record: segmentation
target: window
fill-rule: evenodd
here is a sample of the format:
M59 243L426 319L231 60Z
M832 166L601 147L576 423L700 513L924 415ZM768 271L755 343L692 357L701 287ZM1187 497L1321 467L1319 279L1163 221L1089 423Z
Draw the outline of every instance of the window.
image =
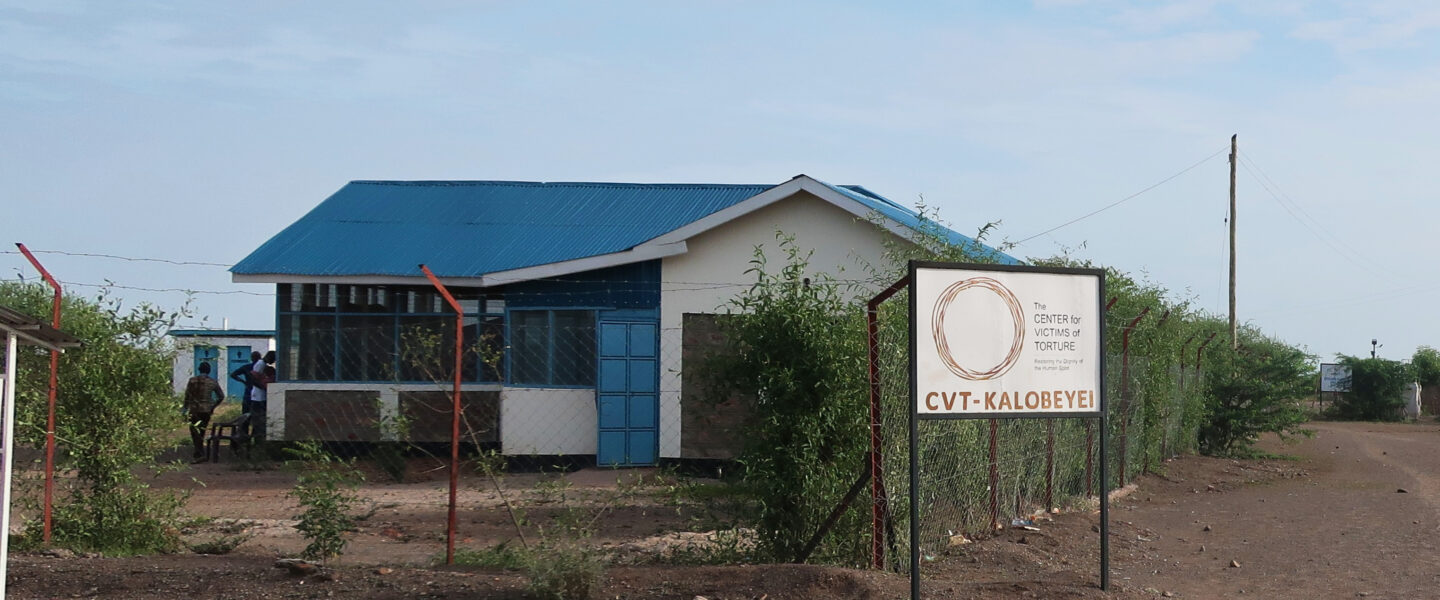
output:
M280 376L285 381L410 381L421 382L453 380L455 314L435 289L423 286L370 286L339 284L282 284L278 286ZM474 382L501 382L505 376L501 356L505 347L504 304L501 296L476 289L452 289L464 312L462 380Z
M509 313L511 350L509 363L511 383L519 385L593 386L595 382L595 313L587 310L513 310Z
M394 336L394 319L389 316L365 316L343 315L338 317L338 351L339 379L347 381L395 381L394 354L396 346Z

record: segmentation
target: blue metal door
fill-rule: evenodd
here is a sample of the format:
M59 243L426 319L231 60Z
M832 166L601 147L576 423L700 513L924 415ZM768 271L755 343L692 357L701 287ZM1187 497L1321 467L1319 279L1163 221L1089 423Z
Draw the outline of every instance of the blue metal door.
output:
M219 348L212 346L202 346L198 345L194 347L194 354L193 375L199 375L200 371L199 367L201 363L208 363L210 368L210 376L218 378L224 376L218 373L219 369Z
M643 466L656 464L658 452L658 318L620 318L624 313L616 311L609 315L602 313L599 320L598 337L597 401L598 433L597 463L603 466Z
M237 402L243 399L244 390L245 386L243 382L230 378L228 374L241 366L253 364L250 358L251 346L228 346L227 351L227 372L218 373L218 377L227 382L226 391L227 397Z

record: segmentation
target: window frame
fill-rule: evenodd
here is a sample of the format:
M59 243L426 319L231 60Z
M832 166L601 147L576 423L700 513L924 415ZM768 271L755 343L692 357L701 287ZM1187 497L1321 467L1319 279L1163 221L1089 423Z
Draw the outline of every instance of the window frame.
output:
M505 328L506 351L504 356L505 372L505 386L517 388L569 389L596 389L598 378L598 341L595 337L598 330L601 311L609 310L605 307L583 306L530 306L512 307L507 304L504 318ZM555 316L556 312L590 312L591 337L596 346L592 348L590 359L590 384L555 384L556 358L555 354L556 338ZM511 329L515 322L510 314L514 312L542 312L546 314L546 346L545 351L546 375L544 383L518 382L514 380L515 369L513 363L516 352L513 351L514 335Z
M400 362L401 322L405 317L439 317L455 319L454 311L430 312L405 312L400 309L401 298L414 291L436 293L431 286L409 285L331 283L279 283L276 292L277 350L285 359L300 343L289 343L304 318L329 318L331 324L330 379L288 378L289 364L281 368L279 381L302 383L372 384L377 383L424 384L435 382L427 379L415 380L401 378L402 371ZM342 322L345 317L376 319L388 319L391 346L389 367L394 376L390 379L358 380L340 378L345 364L342 340ZM475 379L464 379L463 383L503 385L508 376L508 309L497 312L483 312L491 301L504 301L503 293L483 288L456 288L451 291L463 298L461 306L473 306L482 311L463 313L464 320L474 320L476 339L483 338L487 318L500 318L504 325L499 329L506 338L501 340L503 356L499 366L503 370L496 379L486 379L487 368L479 355L473 358ZM384 288L385 311L341 312L340 286L375 289ZM327 286L324 294L316 294L327 298L329 306L322 310L304 310L304 286ZM288 327L292 317L300 317L295 320L296 327ZM328 286L335 286L333 294ZM324 352L317 348L313 353ZM300 374L297 364L295 374Z

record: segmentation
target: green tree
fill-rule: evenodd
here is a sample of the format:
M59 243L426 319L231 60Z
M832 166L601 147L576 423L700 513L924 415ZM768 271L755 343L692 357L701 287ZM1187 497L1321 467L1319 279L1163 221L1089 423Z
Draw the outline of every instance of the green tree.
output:
M1406 384L1415 380L1409 365L1381 358L1360 358L1352 356L1340 355L1339 363L1349 368L1351 375L1351 391L1340 395L1340 399L1334 404L1333 413L1337 418L1374 421L1402 419L1404 403L1402 393Z
M84 346L61 354L55 435L63 450L57 453L57 471L72 471L78 481L54 507L53 542L61 546L119 554L168 551L180 547L176 526L182 497L152 490L137 476L137 469L158 467L154 458L162 451L174 445L174 434L184 423L170 381L174 347L165 335L184 311L166 311L146 303L123 309L120 300L103 292L93 300L67 294L62 300L63 330L81 340ZM22 352L18 364L16 440L36 446L44 444L49 365L47 352ZM0 283L0 304L49 322L53 294L42 285L11 281ZM38 539L39 527L27 527L27 538Z
M1216 351L1209 363L1205 388L1206 419L1199 429L1199 444L1201 452L1214 455L1228 455L1247 452L1260 433L1273 432L1284 435L1302 432L1301 425L1307 418L1297 401L1312 391L1313 377L1312 357L1282 342L1247 331L1242 333L1243 343L1238 351Z
M827 276L807 274L809 254L802 254L790 238L782 238L780 246L787 260L777 273L770 271L764 254L758 247L749 272L757 278L753 286L730 303L734 313L721 322L731 347L711 357L705 368L713 400L740 398L748 417L744 447L739 461L745 481L757 500L756 525L762 557L779 561L791 561L860 472L865 454L866 400L864 393L864 351L863 320L855 304L843 300L838 285ZM840 543L856 543L850 536L831 536ZM859 545L839 553L857 558ZM851 511L846 520L857 519L859 511ZM859 521L848 525L858 530Z
M1415 379L1423 386L1431 386L1440 385L1440 351L1432 347L1423 345L1418 347L1411 360L1411 366Z

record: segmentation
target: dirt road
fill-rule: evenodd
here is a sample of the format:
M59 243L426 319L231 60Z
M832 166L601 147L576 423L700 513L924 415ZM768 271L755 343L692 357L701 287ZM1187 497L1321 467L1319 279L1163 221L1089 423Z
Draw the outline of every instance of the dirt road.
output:
M1164 474L1142 477L1138 490L1112 504L1112 592L1097 590L1098 538L1094 513L1060 514L1034 531L1010 529L947 553L926 567L925 598L965 599L1054 598L1261 598L1318 600L1336 598L1440 598L1440 425L1429 424L1316 423L1316 436L1291 446L1268 439L1261 447L1296 459L1245 461L1188 456L1165 464ZM248 473L211 465L213 484L195 489L190 508L204 515L250 517L255 538L231 554L104 558L54 557L36 554L11 556L9 578L11 598L172 598L176 597L273 598L522 598L525 579L517 572L482 569L437 569L421 566L442 549L434 497L442 496L433 482L368 485L366 491L385 507L356 533L337 581L289 577L269 564L303 544L290 526L270 526L294 511L285 496L288 475L278 472ZM610 568L601 597L654 600L675 598L849 600L905 598L909 582L899 575L824 567L777 565L710 567L643 565ZM687 518L653 497L629 508L622 524L600 533L601 544L639 538L683 526ZM472 485L466 496L468 542L483 547L505 528L494 501ZM590 483L579 482L568 494L586 494Z
M1216 487L1202 475L1179 467L1170 478L1147 478L1140 491L1114 505L1113 518L1135 524L1138 540L1118 559L1114 577L1129 586L1170 592L1181 598L1440 598L1440 538L1440 427L1428 424L1315 423L1316 437L1292 446L1267 441L1265 449L1298 457L1293 476L1265 477L1261 484Z

